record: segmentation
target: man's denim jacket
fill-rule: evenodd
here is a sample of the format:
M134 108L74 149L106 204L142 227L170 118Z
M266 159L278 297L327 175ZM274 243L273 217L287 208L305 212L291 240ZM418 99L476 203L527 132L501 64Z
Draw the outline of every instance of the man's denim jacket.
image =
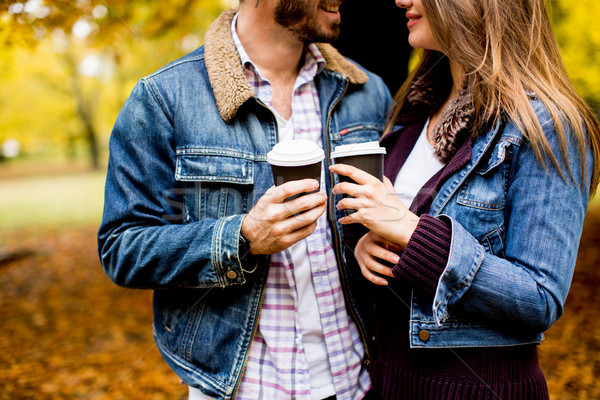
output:
M99 233L99 253L105 272L116 284L128 287L154 289L154 336L159 349L166 361L185 382L214 397L228 399L235 396L257 327L270 257L260 256L257 263L247 265L240 260L238 237L243 217L273 183L272 173L265 155L279 139L274 114L257 99L244 74L230 32L232 10L221 15L207 33L203 47L138 82L118 117L110 141L110 154L103 221ZM325 70L316 76L322 117L324 151L328 154L338 145L379 140L392 99L381 79L361 69L342 57L330 45L318 45L326 61ZM335 205L341 198L330 194L336 178L327 172L325 184L329 194L328 217L332 230L342 284L349 313L355 320L366 344L365 320L353 282L364 282L359 271L348 270L342 250L343 239Z

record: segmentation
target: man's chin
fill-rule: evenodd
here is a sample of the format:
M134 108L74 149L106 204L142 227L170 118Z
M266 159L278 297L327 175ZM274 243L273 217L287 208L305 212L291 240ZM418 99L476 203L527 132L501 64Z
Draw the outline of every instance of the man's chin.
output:
M340 32L339 26L326 31L322 30L305 30L299 31L293 30L296 35L299 39L305 43L332 43L338 39Z

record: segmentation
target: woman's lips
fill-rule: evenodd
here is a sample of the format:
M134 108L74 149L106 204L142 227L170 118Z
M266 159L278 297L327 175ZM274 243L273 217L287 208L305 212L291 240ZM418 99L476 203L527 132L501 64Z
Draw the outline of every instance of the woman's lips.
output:
M406 13L406 16L408 20L407 25L408 28L410 28L419 22L418 21L423 17L421 16L416 14L410 13Z

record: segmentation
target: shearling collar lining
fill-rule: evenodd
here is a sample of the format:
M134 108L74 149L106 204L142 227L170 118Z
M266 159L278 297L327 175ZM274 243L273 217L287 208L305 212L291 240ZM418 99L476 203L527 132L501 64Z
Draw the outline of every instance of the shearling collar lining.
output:
M216 103L222 118L227 122L234 118L239 108L247 101L255 96L254 92L243 71L240 58L231 35L231 22L237 10L228 10L221 14L209 28L205 37L205 60L210 82L214 92ZM361 70L341 55L330 44L318 43L317 46L324 58L326 63L325 69L340 73L348 78L351 83L360 85L368 82L368 76Z
M433 136L434 145L433 146L436 157L444 164L448 163L467 137L472 135L474 112L470 90L465 86L443 112L441 117L434 129ZM416 108L423 109L431 115L441 107L451 87L452 82L447 71L447 64L438 60L433 63L430 68L426 68L424 74L416 78L407 95L407 104L405 108L411 109ZM404 110L412 114L412 110Z

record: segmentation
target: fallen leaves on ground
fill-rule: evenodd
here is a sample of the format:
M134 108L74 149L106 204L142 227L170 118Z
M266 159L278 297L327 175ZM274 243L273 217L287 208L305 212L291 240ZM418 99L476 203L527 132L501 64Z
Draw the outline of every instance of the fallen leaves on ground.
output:
M566 303L563 316L545 334L546 338L540 347L540 362L546 376L552 400L585 400L600 399L600 386L597 381L600 375L600 290L600 218L600 209L590 209L585 220L574 277Z
M152 339L152 292L118 288L108 280L99 263L95 243L95 229L69 228L49 231L17 231L4 238L6 248L24 248L36 250L36 255L0 267L0 319L2 327L0 333L0 399L158 399L187 399L187 389L164 363Z
M95 228L66 228L53 230L18 230L4 233L2 246L16 251L33 250L36 254L0 266L0 399L85 399L102 400L133 399L186 399L187 389L163 361L152 339L152 293L148 291L118 288L107 279L99 263L96 249ZM540 348L540 359L553 400L600 399L600 389L596 381L600 373L600 313L599 302L600 271L597 267L600 262L600 211L591 210L587 217L574 279L563 316L546 334L546 339Z

